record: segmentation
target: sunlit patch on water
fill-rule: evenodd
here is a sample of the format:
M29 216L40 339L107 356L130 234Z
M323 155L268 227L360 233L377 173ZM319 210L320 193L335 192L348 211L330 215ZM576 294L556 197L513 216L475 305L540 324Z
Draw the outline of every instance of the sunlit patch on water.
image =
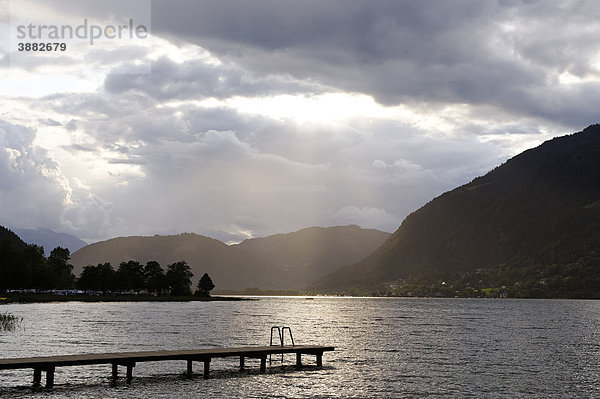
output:
M297 369L294 355L285 355L283 366L278 356L262 375L257 359L246 359L246 371L239 373L239 359L212 359L210 379L202 378L202 363L194 363L194 378L186 377L186 361L138 363L133 372L133 384L127 385L122 377L116 387L111 387L111 365L57 368L53 392L31 389L32 370L0 371L0 398L206 398L225 397L231 398L394 397L480 397L509 398L525 396L551 398L576 397L599 397L600 382L600 301L554 301L427 299L323 298L311 301L293 298L267 298L246 302L139 303L69 303L4 305L2 310L23 318L22 328L0 335L0 347L4 357L16 357L82 353L264 345L269 344L270 326L291 326L296 344L334 345L337 350L323 354L323 368L316 368L314 356L302 356L303 366Z

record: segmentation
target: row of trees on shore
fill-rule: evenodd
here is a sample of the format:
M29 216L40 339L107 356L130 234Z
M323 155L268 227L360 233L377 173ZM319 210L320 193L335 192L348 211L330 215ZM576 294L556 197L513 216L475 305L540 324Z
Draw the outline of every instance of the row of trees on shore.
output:
M100 292L145 291L160 294L191 295L191 279L193 275L188 265L183 261L168 266L166 274L157 262L149 262L144 266L134 261L122 262L116 272L109 263L100 264L96 266L87 266L78 279L73 275L73 266L69 263L70 253L69 249L58 247L54 248L48 257L44 256L44 247L25 243L15 233L0 225L0 293L12 290L22 290L38 292L44 292L48 290L68 290L78 287ZM4 312L0 317L0 332L15 329L23 319ZM208 274L204 274L198 285L197 295L209 297L214 285Z
M43 248L35 245L25 245L18 247L7 244L4 240L0 240L0 290L13 289L51 289L55 288L62 289L73 288L75 277L72 272L73 267L68 262L70 255L69 250L57 246L46 259Z
M70 290L76 288L82 290L107 293L130 292L145 292L160 295L187 296L192 294L191 269L185 261L176 262L167 266L166 273L158 262L150 261L145 265L133 260L121 263L116 270L108 263L85 266L78 279L73 273L73 267L69 262L71 253L67 248L58 247L52 250L49 256L45 258L43 247L27 244L11 231L0 225L0 292L10 290ZM210 296L210 292L215 286L206 272L198 284L195 294L201 296Z
M176 296L187 296L192 294L191 285L191 279L193 275L189 266L184 260L168 265L166 273L157 261L150 261L143 265L139 262L131 260L120 264L116 271L110 263L103 263L96 266L90 265L84 268L77 282L77 288L81 290L108 292L119 292L130 291L137 292L144 291L159 295L168 294ZM201 296L210 296L210 291L215 287L210 277L205 273L199 282L195 294Z
M9 289L36 289L40 290L55 289L67 289L73 287L75 278L72 272L73 268L68 262L70 258L70 253L68 249L58 247L52 250L49 256L45 258L43 247L31 244L27 244L23 241L12 231L0 225L0 292Z

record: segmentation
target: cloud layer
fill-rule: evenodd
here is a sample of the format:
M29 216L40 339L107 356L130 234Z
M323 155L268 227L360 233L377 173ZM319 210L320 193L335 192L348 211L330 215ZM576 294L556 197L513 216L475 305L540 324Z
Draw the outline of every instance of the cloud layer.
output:
M552 2L520 1L376 1L332 0L328 2L279 0L205 2L152 1L152 40L141 43L100 43L96 46L80 47L61 58L31 58L27 64L0 67L0 176L0 224L26 228L43 227L70 232L90 241L121 235L194 232L230 241L294 230L311 225L354 224L393 232L405 216L437 195L493 168L510 156L551 137L576 131L596 121L600 94L600 30L595 20L600 7L591 1ZM70 9L69 17L106 18L106 8L83 2L88 7ZM151 74L118 73L135 69L135 62L151 63ZM60 15L61 1L46 3Z

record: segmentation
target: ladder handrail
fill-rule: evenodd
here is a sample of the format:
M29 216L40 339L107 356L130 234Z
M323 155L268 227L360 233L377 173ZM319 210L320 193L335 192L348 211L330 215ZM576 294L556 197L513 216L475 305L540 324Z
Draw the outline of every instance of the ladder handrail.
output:
M291 327L287 326L280 327L278 326L273 326L271 327L270 338L270 346L274 346L273 341L273 332L276 330L278 334L280 346L285 346L284 344L285 338L284 340L286 330L288 331L292 346L295 346L295 344L291 329ZM281 361L283 364L284 355L282 352L281 357ZM270 353L269 355L269 362L271 363L272 362L271 355Z
M270 339L270 346L273 346L273 331L276 329L278 332L278 336L280 339L280 343L282 340L281 336L281 331L280 327L276 326L272 326L271 328Z
M281 330L281 343L283 347L284 345L284 332L287 330L289 333L290 339L292 343L292 346L295 346L294 340L293 338L292 331L290 327L282 327Z

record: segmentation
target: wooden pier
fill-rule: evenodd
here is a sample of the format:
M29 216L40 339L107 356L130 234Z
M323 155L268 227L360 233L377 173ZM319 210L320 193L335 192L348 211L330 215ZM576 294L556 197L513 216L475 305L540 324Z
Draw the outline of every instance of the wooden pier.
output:
M302 355L315 355L317 368L322 366L322 356L325 351L334 351L334 346L301 345L293 346L272 346L204 349L190 350L105 353L90 354L0 359L0 370L15 369L33 369L33 386L41 386L42 371L46 373L46 388L51 389L54 385L54 375L56 367L84 365L112 364L112 382L116 383L118 376L118 366L126 367L126 383L131 383L133 375L133 369L137 363L172 360L187 360L187 375L193 375L193 362L203 362L203 375L206 379L209 375L211 359L215 358L240 357L240 370L244 370L246 358L260 359L260 373L266 372L267 357L273 355L295 353L297 366L302 365Z

